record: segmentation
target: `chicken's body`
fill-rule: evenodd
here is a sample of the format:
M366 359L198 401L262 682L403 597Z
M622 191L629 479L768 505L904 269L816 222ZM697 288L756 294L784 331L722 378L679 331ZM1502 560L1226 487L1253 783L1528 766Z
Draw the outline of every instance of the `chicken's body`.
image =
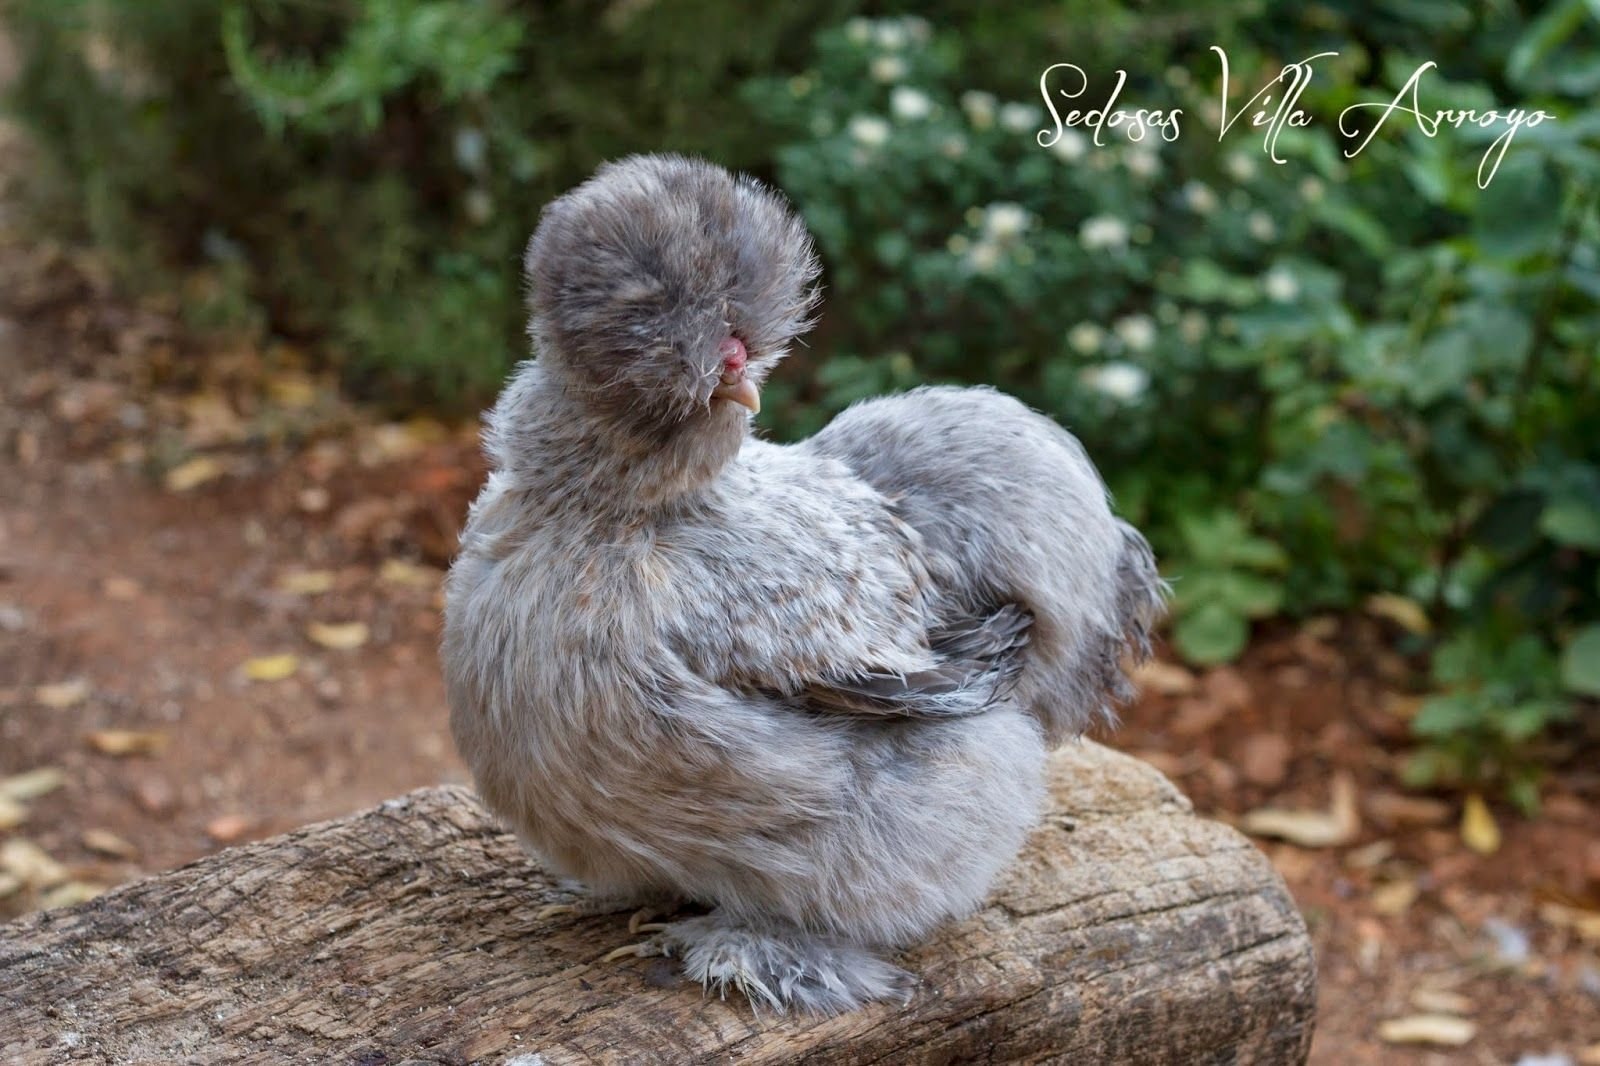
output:
M1159 582L1143 539L1111 516L1100 479L1071 436L1014 401L988 390L930 389L854 407L811 441L785 447L750 439L742 408L713 398L703 424L668 423L642 439L610 433L566 371L524 365L490 418L492 477L473 509L449 580L444 654L455 736L486 800L546 862L605 897L693 899L715 909L668 926L658 941L706 984L736 984L756 1000L832 1012L903 990L905 976L873 952L924 937L937 923L973 911L1038 817L1046 750L1098 716L1123 682L1118 661L1127 643L1140 645L1160 603Z

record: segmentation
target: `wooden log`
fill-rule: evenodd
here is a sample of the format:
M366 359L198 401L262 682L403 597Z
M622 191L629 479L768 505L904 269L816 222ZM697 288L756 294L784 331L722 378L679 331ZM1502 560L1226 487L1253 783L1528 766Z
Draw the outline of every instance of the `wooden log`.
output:
M1057 754L1052 769L1053 811L981 912L900 958L923 981L909 1007L878 1005L837 1018L757 1016L743 999L717 1000L681 980L671 959L601 962L604 953L628 940L624 915L538 920L539 905L567 898L462 787L423 789L360 814L214 855L66 910L43 912L0 927L0 1061L10 1064L77 1062L178 1063L512 1064L736 1062L743 1063L1297 1063L1307 1054L1314 1012L1314 962L1302 919L1267 860L1237 831L1196 817L1187 802L1156 770L1086 742Z

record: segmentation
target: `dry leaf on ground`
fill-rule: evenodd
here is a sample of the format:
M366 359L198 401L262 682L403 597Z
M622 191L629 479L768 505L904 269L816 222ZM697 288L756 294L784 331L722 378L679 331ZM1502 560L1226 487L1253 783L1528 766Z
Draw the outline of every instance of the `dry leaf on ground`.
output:
M26 822L29 815L29 811L25 804L0 794L0 832L14 829Z
M80 881L70 881L45 892L40 899L40 909L73 906L91 899L106 892L106 886Z
M1426 635L1431 632L1432 624L1423 607L1414 600L1394 594L1375 594L1366 601L1365 608L1369 614L1392 621L1413 634Z
M81 837L82 844L88 850L114 858L131 859L137 856L138 850L133 844L107 829L95 827L84 830Z
M97 730L86 735L90 746L99 753L116 757L159 754L168 744L169 738L165 733L150 731L113 730Z
M444 576L442 571L430 566L416 564L402 559L387 559L382 565L379 572L380 581L390 584L431 589L437 586Z
M51 709L66 709L82 703L90 696L91 688L87 680L80 678L38 686L34 692L34 699L39 703Z
M1364 806L1367 814L1375 820L1388 825L1404 827L1442 825L1450 819L1452 811L1451 805L1438 799L1388 792L1370 793L1364 797Z
M272 682L284 680L294 675L299 668L299 660L295 655L286 653L249 659L243 665L243 673L250 681L265 682Z
M165 487L170 491L178 493L190 491L223 475L226 471L225 466L216 458L209 456L201 456L186 461L168 471L164 479Z
M1396 916L1407 911L1419 896L1420 891L1416 883L1410 880L1400 880L1384 883L1373 889L1371 896L1371 902L1373 909L1377 914L1385 916Z
M305 630L308 638L322 647L337 650L350 650L358 648L367 643L370 633L366 624L359 621L342 623L310 622Z
M1462 840L1473 851L1481 855L1491 855L1499 849L1501 842L1501 834L1495 819L1480 795L1473 793L1467 797L1463 809L1460 830Z
M35 769L0 779L0 798L23 802L35 799L61 787L66 782L66 775L57 767L40 767Z
M0 869L16 877L26 885L36 888L47 888L66 881L70 875L66 868L31 840L18 838L0 843Z
M248 832L254 826L254 820L248 816L240 814L227 814L213 819L206 825L206 833L219 843L226 844L236 841Z
M1140 688L1161 694L1174 696L1188 694L1196 689L1198 682L1193 672L1180 665L1152 658L1134 670L1133 680Z
M334 573L326 570L300 570L283 573L276 581L275 586L280 592L296 595L318 595L330 590L334 583Z
M1239 823L1245 831L1254 835L1280 838L1301 846L1317 848L1338 846L1352 842L1360 830L1360 821L1356 806L1354 781L1347 772L1334 777L1330 807L1327 811L1262 808L1246 813Z
M1398 1044L1427 1044L1455 1047L1463 1046L1472 1040L1477 1030L1476 1024L1466 1019L1443 1014L1419 1014L1382 1021L1378 1028L1379 1038L1387 1043Z
M1415 990L1411 997L1412 1006L1427 1014L1439 1014L1462 1015L1470 1014L1474 1008L1472 1001L1460 993L1444 989L1422 987Z

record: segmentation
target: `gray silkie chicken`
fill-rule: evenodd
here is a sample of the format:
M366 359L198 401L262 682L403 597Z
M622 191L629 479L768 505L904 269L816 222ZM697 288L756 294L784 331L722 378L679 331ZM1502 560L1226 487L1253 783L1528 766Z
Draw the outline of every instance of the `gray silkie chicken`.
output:
M740 989L756 1006L830 1013L909 993L913 980L883 956L976 909L1040 816L1047 751L1109 716L1128 690L1123 661L1144 656L1165 595L1145 538L1110 512L1105 487L1078 441L1051 421L992 389L927 388L854 405L809 441L781 446L751 436L761 385L813 314L819 265L806 230L781 197L755 180L679 156L635 156L611 164L545 209L526 253L535 359L518 367L488 419L485 442L493 469L471 512L448 582L443 657L455 738L484 800L548 867L585 885L584 914L693 902L709 912L643 928L653 934L625 953L671 955L710 990Z

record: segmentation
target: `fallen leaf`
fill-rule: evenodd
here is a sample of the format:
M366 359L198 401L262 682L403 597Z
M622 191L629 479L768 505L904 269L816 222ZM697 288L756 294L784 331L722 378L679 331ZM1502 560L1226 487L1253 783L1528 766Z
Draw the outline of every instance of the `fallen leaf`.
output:
M1359 832L1360 822L1356 806L1355 785L1348 773L1340 773L1333 780L1330 808L1326 811L1261 808L1244 815L1240 822L1242 829L1254 835L1280 838L1301 846L1315 848L1339 846L1351 842Z
M314 514L326 511L332 503L331 493L325 488L321 486L310 486L298 491L296 498L298 507L304 512Z
M1407 827L1442 825L1450 819L1452 811L1451 806L1443 801L1435 799L1389 792L1378 792L1364 796L1364 804L1367 814L1375 820L1386 825Z
M284 680L292 676L297 672L299 664L298 659L295 655L286 653L249 659L243 665L243 673L250 681L265 682L272 682Z
M289 371L271 376L267 382L267 390L272 399L280 406L291 409L300 409L309 407L316 401L318 394L316 383L304 373Z
M1577 1060L1580 1066L1600 1066L1600 1041L1579 1051Z
M298 570L284 573L276 580L276 587L279 591L294 595L318 595L330 590L334 583L334 573L326 570Z
M1384 883L1374 888L1371 894L1371 904L1374 911L1381 916L1396 916L1402 914L1409 909L1419 896L1418 886L1412 880L1401 880Z
M1248 737L1240 747L1237 758L1240 770L1246 780L1255 785L1269 788L1279 784L1285 779L1292 752L1289 743L1282 735L1274 733L1260 733Z
M151 815L164 815L170 813L175 807L177 798L171 784L163 777L149 775L138 781L134 786L133 792L135 801L142 810Z
M86 735L90 746L99 753L116 757L159 754L167 745L169 738L165 733L149 731L112 730L97 730Z
M1413 634L1426 635L1432 631L1432 623L1423 607L1412 599L1394 594L1375 594L1366 600L1365 609L1371 615L1391 621Z
M1420 1014L1385 1020L1378 1027L1379 1038L1389 1044L1428 1044L1455 1047L1463 1046L1472 1040L1478 1027L1469 1020L1443 1014Z
M26 822L29 815L29 809L23 803L0 794L0 832L14 829Z
M107 829L101 828L89 828L82 833L81 842L86 849L110 857L124 859L132 859L139 853L134 845Z
M1181 665L1152 658L1135 669L1133 681L1141 688L1169 696L1185 695L1194 691L1197 686L1197 680L1193 672Z
M109 599L120 601L129 601L137 598L142 590L138 583L126 577L114 576L105 579L102 583L102 592Z
M1183 700L1168 727L1173 734L1180 737L1193 737L1209 732L1226 717L1228 710L1223 704L1211 699L1197 696Z
M1466 1015L1471 1013L1474 1008L1472 1001L1460 993L1442 989L1422 987L1414 991L1411 997L1411 1004L1420 1011L1430 1014Z
M45 892L40 899L40 909L46 909L73 906L90 900L105 892L105 886L86 882L70 881Z
M83 703L91 693L91 688L87 680L80 678L39 686L34 690L34 697L37 702L51 709L65 709Z
M164 479L165 487L170 491L177 493L190 491L223 475L227 470L220 461L211 456L201 456L186 461L168 471Z
M1381 839L1353 849L1344 855L1343 862L1349 869L1373 869L1393 856L1394 844L1392 840Z
M16 801L29 801L49 793L62 786L66 780L64 772L54 767L42 767L0 779L0 797Z
M1539 905L1539 916L1547 923L1558 928L1570 929L1583 939L1593 942L1600 942L1600 912L1587 910L1547 900Z
M226 397L214 391L192 393L181 401L185 417L184 439L191 448L204 448L239 442L247 436L246 427Z
M307 626L306 634L313 642L326 648L337 650L350 650L358 648L367 643L370 634L366 624L359 621L342 623L330 623L312 622Z
M387 559L382 565L379 572L380 581L391 584L422 588L433 588L443 579L443 573L435 568L399 559Z
M1492 814L1479 794L1473 793L1468 796L1464 804L1460 828L1460 834L1463 841L1471 850L1481 855L1491 855L1499 849L1501 842L1500 830Z
M1253 701L1252 688L1242 673L1233 667L1223 666L1209 670L1203 678L1202 687L1206 695L1226 710L1241 711L1248 709Z
M0 872L0 900L5 899L21 891L24 886L23 880L13 874Z
M253 819L243 814L228 814L212 819L206 826L206 834L219 843L226 844L234 842L246 834L254 825Z
M17 838L0 844L0 868L18 878L26 885L36 888L47 888L65 881L70 877L67 869L31 840Z

